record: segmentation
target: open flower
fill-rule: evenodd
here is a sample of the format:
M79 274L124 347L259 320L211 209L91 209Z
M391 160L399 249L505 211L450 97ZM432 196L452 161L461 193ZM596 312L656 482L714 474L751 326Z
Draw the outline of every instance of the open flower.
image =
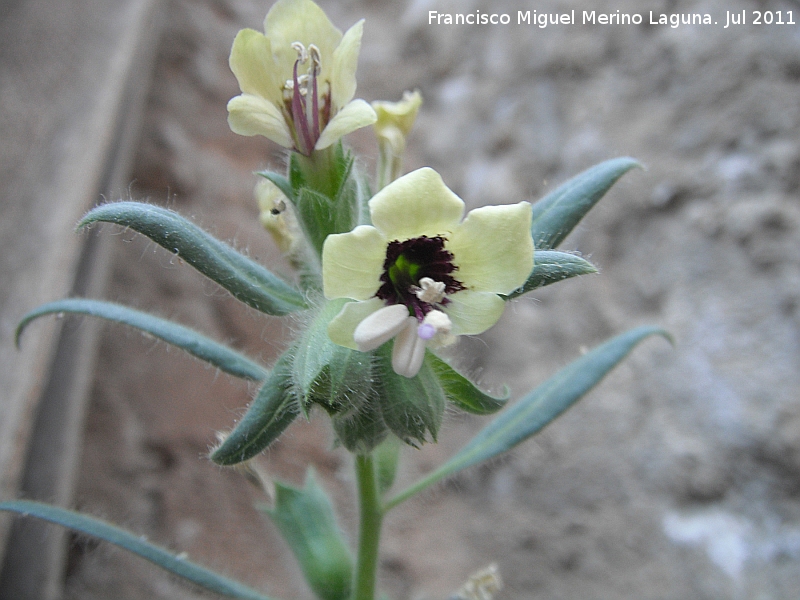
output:
M525 201L514 205L488 206L473 210L463 220L464 202L446 186L437 172L428 168L422 168L399 178L384 188L368 202L373 226L362 225L347 233L330 235L325 242L322 255L323 287L326 298L352 298L331 322L328 329L329 337L337 344L362 351L371 351L394 337L392 364L398 374L413 378L421 367L427 345L441 346L451 344L458 335L481 333L496 323L503 311L505 302L499 294L508 294L525 282L533 267L533 243L530 231L532 206Z
M250 28L242 30L235 37L230 57L230 66L243 93L228 102L229 124L234 132L244 135L262 135L285 147L295 149L308 157L313 150L325 149L346 134L375 122L377 116L369 104L359 99L353 100L356 88L355 74L363 29L363 19L355 24L343 35L329 20L323 11L312 0L278 0L267 14L264 25L265 35Z

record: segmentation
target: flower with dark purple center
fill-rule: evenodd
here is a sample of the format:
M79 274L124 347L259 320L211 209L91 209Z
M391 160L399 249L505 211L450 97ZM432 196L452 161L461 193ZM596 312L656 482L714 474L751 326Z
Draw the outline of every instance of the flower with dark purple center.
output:
M325 242L322 255L323 287L326 298L352 298L330 323L328 333L335 343L362 351L369 351L394 338L392 367L399 374L412 378L420 370L427 345L441 346L453 343L458 335L481 333L493 325L503 312L505 301L500 295L509 293L523 284L533 268L533 244L530 231L531 207L527 202L502 206L487 206L472 211L464 218L464 204L431 168L423 168L399 178L381 190L368 202L373 226L359 226L349 233L329 235Z

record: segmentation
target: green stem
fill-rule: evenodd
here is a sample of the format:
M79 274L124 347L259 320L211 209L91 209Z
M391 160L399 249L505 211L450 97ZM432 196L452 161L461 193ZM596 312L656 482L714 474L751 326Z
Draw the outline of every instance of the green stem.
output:
M374 600L375 592L379 545L383 513L381 509L380 496L372 454L356 455L355 460L360 508L360 526L358 551L353 600Z

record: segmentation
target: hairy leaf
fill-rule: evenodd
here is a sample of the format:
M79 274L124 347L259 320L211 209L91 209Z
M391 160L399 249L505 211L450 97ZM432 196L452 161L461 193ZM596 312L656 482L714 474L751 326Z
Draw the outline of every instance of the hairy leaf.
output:
M79 223L78 228L97 222L110 222L130 228L146 236L169 251L174 253L203 274L216 282L241 301L262 312L273 315L284 315L307 307L303 295L293 287L263 267L201 229L177 213L157 206L135 202L119 202L101 205L91 210Z
M640 342L651 335L658 334L670 339L664 330L656 327L642 326L615 337L573 362L500 414L474 437L464 448L442 466L389 501L386 506L390 508L432 484L463 469L499 456L541 430L588 392Z
M508 295L505 300L510 300L537 288L549 285L576 276L597 273L596 267L586 260L573 254L551 250L537 250L534 255L534 268L527 280L522 286Z
M278 528L298 561L308 583L317 596L323 600L346 600L349 596L352 583L353 561L336 520L330 499L316 481L313 471L309 469L304 488L300 489L276 481L275 507L264 511Z
M32 516L106 541L133 553L170 572L208 590L228 597L249 600L270 600L268 597L236 581L202 567L180 556L176 556L161 547L144 540L142 536L131 533L99 519L58 507L32 501L19 500L0 503L0 510L14 512L24 516Z
M243 418L210 457L213 462L222 465L233 465L249 460L268 447L294 420L300 413L299 403L293 393L290 350L279 359Z
M531 230L536 251L556 248L587 213L605 194L620 177L633 168L641 166L635 159L624 157L606 161L588 169L568 181L542 199L533 204L533 214Z
M22 332L31 321L44 315L65 313L91 315L131 326L184 350L190 354L234 376L252 380L262 380L266 378L268 370L242 354L187 327L158 317L114 303L82 298L72 298L53 302L43 305L25 315L17 328L16 339L18 346Z

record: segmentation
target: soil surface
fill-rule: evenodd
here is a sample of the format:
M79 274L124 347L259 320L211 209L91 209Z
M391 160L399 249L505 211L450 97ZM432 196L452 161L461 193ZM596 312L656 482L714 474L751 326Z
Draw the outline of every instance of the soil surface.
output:
M632 155L647 167L627 174L561 247L590 257L602 273L550 286L512 304L496 328L459 346L472 373L491 388L507 383L516 399L588 349L632 327L654 322L674 334L675 347L656 339L646 342L581 403L506 458L465 473L399 508L387 518L379 582L390 599L446 598L476 570L496 561L506 585L499 599L794 599L800 586L800 198L800 29L795 25L751 25L756 9L800 21L798 2L580 0L536 2L537 13L576 12L575 25L517 25L517 9L534 9L529 2L431 0L319 2L340 29L366 17L359 72L359 98L397 100L406 89L420 89L425 101L409 145L406 167L434 166L469 206L534 200L604 158ZM312 598L285 544L253 505L268 500L236 471L217 468L205 457L218 430L229 429L246 408L254 389L134 331L106 326L93 393L77 505L280 598ZM172 207L275 271L289 273L288 265L258 223L253 170L283 165L281 150L266 140L236 136L227 128L225 104L240 91L226 63L231 43L240 27L260 28L268 4L243 0L171 0L132 187L119 195ZM299 326L289 319L268 318L243 307L179 260L130 232L108 227L117 242L113 283L106 297L187 324L271 364ZM195 598L204 595L119 550L75 539L67 581L68 598ZM308 423L298 421L261 459L272 476L300 485L310 465L337 499L342 527L355 539L351 457L332 448L327 420L319 414ZM405 450L398 489L451 456L485 421L449 412L439 445ZM509 12L511 26L428 25L428 12ZM642 25L580 25L583 11L642 14ZM652 15L708 13L716 25L649 25ZM369 129L347 138L370 172L377 151ZM725 28L727 13L745 10L747 24Z

